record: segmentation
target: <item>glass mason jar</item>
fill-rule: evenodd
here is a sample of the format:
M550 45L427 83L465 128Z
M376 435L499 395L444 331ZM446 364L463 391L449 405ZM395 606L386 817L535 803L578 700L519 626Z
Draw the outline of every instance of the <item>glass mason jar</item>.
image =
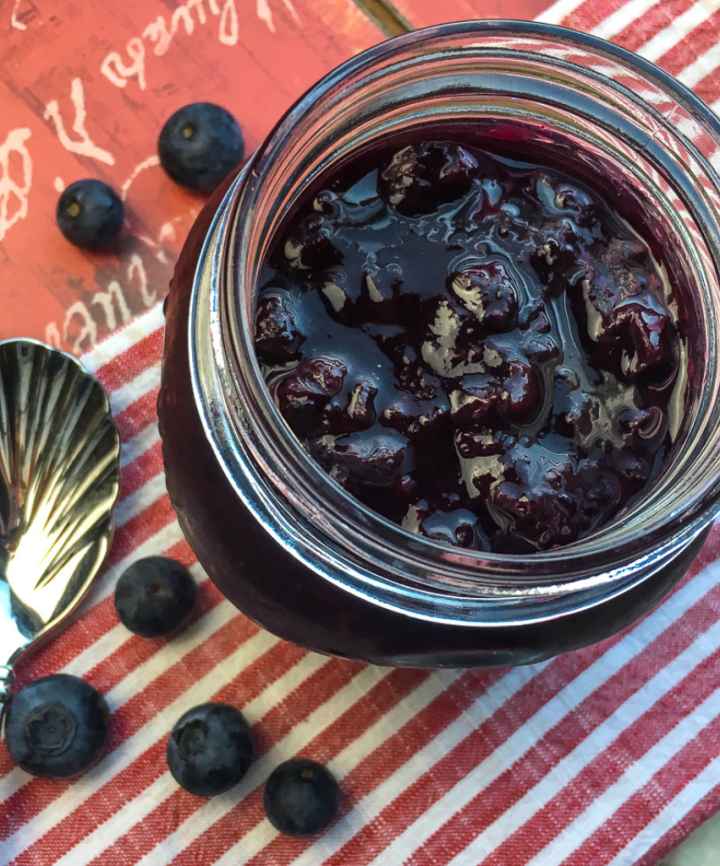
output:
M229 179L203 210L181 254L170 292L159 413L169 493L185 534L203 566L224 595L261 626L282 637L318 651L390 665L431 666L511 665L534 662L609 636L649 610L688 569L720 507L720 381L717 340L720 309L720 122L692 93L652 64L597 38L552 26L515 21L460 22L420 31L386 42L348 61L317 84L282 119L242 172ZM253 325L260 266L281 223L303 192L349 157L397 135L423 140L431 128L462 138L479 131L512 154L534 154L597 187L660 246L681 298L683 326L693 355L686 359L687 381L677 390L672 448L659 475L639 500L603 528L563 548L527 555L492 554L451 547L411 534L365 507L330 478L302 449L271 400L253 346Z

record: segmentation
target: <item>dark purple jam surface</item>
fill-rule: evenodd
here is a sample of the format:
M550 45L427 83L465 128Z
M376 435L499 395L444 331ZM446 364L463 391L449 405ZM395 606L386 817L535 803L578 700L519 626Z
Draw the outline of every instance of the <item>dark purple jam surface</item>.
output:
M322 191L307 198L273 246L264 269L257 310L256 349L274 400L293 432L331 477L371 508L409 530L449 544L486 551L523 553L570 543L610 520L657 472L669 444L669 405L677 402L681 359L677 306L663 266L654 259L647 244L594 192L559 171L492 155L478 148L442 141L417 144L352 163L329 180Z

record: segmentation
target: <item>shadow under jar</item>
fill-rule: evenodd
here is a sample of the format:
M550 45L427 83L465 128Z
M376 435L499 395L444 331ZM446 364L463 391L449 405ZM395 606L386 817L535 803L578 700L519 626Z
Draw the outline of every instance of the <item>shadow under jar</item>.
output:
M465 667L532 663L614 634L649 610L687 572L720 508L720 413L717 335L720 310L720 177L720 124L707 107L676 81L644 60L601 40L561 28L524 22L462 22L411 33L361 54L323 79L288 112L244 169L218 189L198 219L181 254L169 295L159 415L169 494L189 543L216 586L243 612L274 634L318 651L388 665ZM691 357L681 357L682 386L675 389L673 445L649 486L609 523L566 547L524 555L491 553L452 547L406 531L360 503L327 475L295 438L272 401L254 348L254 324L261 267L281 227L300 200L343 164L392 140L437 141L439 129L445 139L485 141L510 157L558 167L599 193L662 253L678 301L680 322Z

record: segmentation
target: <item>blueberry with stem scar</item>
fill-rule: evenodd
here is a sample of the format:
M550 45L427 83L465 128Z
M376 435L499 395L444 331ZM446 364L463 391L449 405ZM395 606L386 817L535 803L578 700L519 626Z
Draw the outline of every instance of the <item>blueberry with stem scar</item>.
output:
M155 556L135 561L119 578L115 592L115 607L120 620L132 632L143 637L156 638L173 633L188 621L195 604L197 589L193 578L184 566L170 558Z
M66 239L75 246L91 249L102 249L114 241L120 233L124 220L124 206L116 192L108 185L98 179L85 179L76 182L67 187L61 195L56 208L56 218L59 228Z
M275 769L267 780L264 792L264 805L267 817L275 828L283 834L296 837L316 835L323 831L337 816L340 806L340 789L334 777L323 765L309 759L297 758L284 762Z
M49 779L71 778L84 772L96 765L107 750L110 732L110 712L104 697L88 683L76 677L64 674L54 674L32 682L11 699L7 712L5 731L7 747L14 761L24 770L33 775Z
M170 178L182 186L201 193L210 193L241 163L244 155L244 139L237 121L226 109L211 103L199 102L182 107L167 120L160 134L158 148L161 165Z
M183 715L174 727L167 745L167 759L169 768L176 781L189 792L198 796L208 797L223 793L236 785L246 773L252 761L254 748L252 730L243 716L235 707L221 703L206 703L193 708Z

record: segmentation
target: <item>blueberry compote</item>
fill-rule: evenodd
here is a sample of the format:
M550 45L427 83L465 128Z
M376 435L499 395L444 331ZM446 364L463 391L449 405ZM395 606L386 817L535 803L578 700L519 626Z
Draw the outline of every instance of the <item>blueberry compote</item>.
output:
M524 553L570 543L608 521L646 486L658 469L669 444L683 355L676 300L658 255L597 192L557 170L499 156L478 147L429 140L351 162L304 200L271 247L264 267L258 301L255 344L273 398L292 431L329 475L365 504L410 531L453 545L485 551Z

